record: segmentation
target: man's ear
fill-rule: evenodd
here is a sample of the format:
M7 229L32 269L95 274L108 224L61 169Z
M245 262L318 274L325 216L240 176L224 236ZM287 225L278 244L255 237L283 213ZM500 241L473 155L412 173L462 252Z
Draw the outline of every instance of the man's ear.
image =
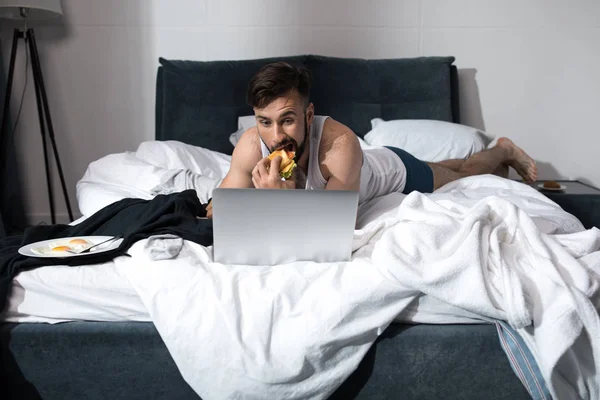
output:
M309 104L307 107L305 112L308 124L308 125L312 124L312 122L314 118L314 107L313 103L309 103Z

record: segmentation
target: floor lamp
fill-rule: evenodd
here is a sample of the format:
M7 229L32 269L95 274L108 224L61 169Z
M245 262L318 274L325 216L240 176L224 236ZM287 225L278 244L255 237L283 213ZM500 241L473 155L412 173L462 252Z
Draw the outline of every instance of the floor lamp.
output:
M5 18L24 21L24 30L14 29L3 114L0 135L0 149L4 157L0 158L0 179L5 176L6 160L5 153L8 149L9 139L14 133L8 123L10 108L10 102L17 48L19 40L23 38L27 46L31 61L36 98L43 148L48 194L52 224L56 224L56 218L52 182L50 173L48 141L53 152L57 167L64 197L70 220L74 221L55 138L37 47L33 28L27 28L28 22L56 18L63 14L60 0L0 0L0 18Z

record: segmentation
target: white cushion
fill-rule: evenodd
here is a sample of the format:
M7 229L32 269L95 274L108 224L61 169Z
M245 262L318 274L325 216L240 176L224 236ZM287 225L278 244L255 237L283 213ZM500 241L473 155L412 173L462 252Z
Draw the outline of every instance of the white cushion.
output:
M371 119L372 130L365 135L365 141L371 146L391 146L403 149L422 161L437 162L450 159L465 159L475 153L486 149L492 139L483 132L475 128L464 125L449 122L433 120L395 120L385 121L379 118Z

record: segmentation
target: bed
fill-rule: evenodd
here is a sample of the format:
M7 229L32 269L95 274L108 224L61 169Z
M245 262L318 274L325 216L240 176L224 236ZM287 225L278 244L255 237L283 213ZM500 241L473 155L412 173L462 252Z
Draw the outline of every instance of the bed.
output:
M574 393L573 384L549 385L541 376L549 361L530 349L545 349L534 332L511 316L508 322L482 315L433 295L415 294L405 302L388 284L399 276L374 277L361 265L334 267L374 285L371 294L388 293L396 308L377 308L383 303L373 295L355 293L354 283L348 283L348 292L358 296L350 314L359 326L340 319L324 330L313 330L309 345L289 327L272 331L278 346L263 343L260 335L248 338L248 345L225 340L218 315L207 311L215 300L187 281L210 256L206 248L186 243L178 259L155 262L148 261L141 243L133 246L130 258L99 265L72 267L51 266L20 274L14 281L11 296L0 327L2 346L2 398L78 399L82 398L159 399L232 398L429 399L507 399L547 398L552 390L558 399ZM156 89L156 142L142 143L137 151L111 155L92 163L77 186L81 212L86 216L123 197L152 198L157 195L192 189L204 203L226 170L233 147L229 136L240 128L239 118L253 112L244 102L245 87L252 74L267 61L284 60L308 66L314 74L313 102L318 115L328 115L351 127L361 139L371 130L371 119L426 119L459 123L458 76L453 57L376 60L350 59L305 55L286 58L211 62L160 60ZM515 196L515 203L528 210L539 227L565 235L597 235L597 231L585 231L578 221L524 185L490 177L484 188L469 180L458 184L461 191L473 186L478 194ZM550 366L564 382L584 376L578 393L593 395L596 389L588 372L598 365L596 340L584 343L582 330L570 333L579 347L566 345L568 355ZM393 262L385 251L378 250L374 225L405 199L393 196L378 203L366 212L365 229L357 240L369 244L356 251L372 251L382 265ZM219 270L209 277L235 274L241 286L253 271L233 268ZM580 252L591 254L588 269L599 267L593 240L576 237L592 246ZM588 300L595 298L594 277L587 269L587 293ZM168 268L181 268L188 271L172 278L165 274ZM596 320L588 314L582 323L590 333ZM190 321L206 312L213 324ZM453 187L439 194L441 201L451 201ZM337 336L323 345L315 334ZM302 270L311 276L320 267L302 265ZM228 358L235 344L241 346L240 355ZM318 318L305 313L301 327ZM371 313L380 321L364 329ZM287 370L300 358L301 371ZM253 308L242 303L236 306L251 313ZM198 300L186 306L186 295ZM186 265L183 255L197 261ZM564 372L576 365L574 376ZM275 289L264 285L261 294ZM345 337L354 329L363 333ZM284 272L268 270L274 277ZM250 321L251 330L261 330ZM236 311L221 309L223 315ZM243 297L248 302L257 297Z

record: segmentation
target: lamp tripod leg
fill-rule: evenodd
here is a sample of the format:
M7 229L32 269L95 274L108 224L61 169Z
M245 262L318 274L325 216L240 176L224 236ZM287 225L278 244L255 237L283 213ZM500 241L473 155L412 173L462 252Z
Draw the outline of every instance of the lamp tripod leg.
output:
M5 97L3 108L2 123L0 130L0 151L2 156L0 159L0 188L6 187L5 182L8 171L6 171L8 158L7 152L9 147L9 139L13 133L10 128L8 123L9 119L11 94L14 74L14 70L18 43L21 34L19 30L15 29L14 31L12 44L11 53Z
M35 92L40 128L42 139L43 152L48 195L51 217L51 223L56 225L56 217L54 204L53 187L50 170L48 151L48 146L46 138L46 130L45 117L42 106L41 90L40 85L41 85L35 60L35 54L33 50L33 42L30 40L29 29L26 33L26 42L29 46L33 76Z
M45 130L42 121L44 115L46 121L48 130L48 134L54 155L58 171L64 198L70 221L74 220L63 172L57 147L46 93L43 78L38 52L33 29L29 29L26 35L29 42L32 60L32 66L36 83L36 96L38 104L38 110L40 114L40 123L42 131L46 161L46 171L49 166L46 154L45 135ZM55 224L55 218L53 204L54 200L50 200L52 216L53 218L52 223ZM52 199L51 187L49 183L49 196Z

